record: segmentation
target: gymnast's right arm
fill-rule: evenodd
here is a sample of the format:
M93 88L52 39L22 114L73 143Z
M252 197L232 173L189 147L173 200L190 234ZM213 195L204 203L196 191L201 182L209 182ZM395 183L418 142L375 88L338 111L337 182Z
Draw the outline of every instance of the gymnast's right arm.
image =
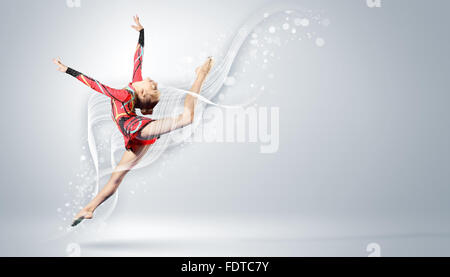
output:
M74 77L86 85L100 93L101 93L111 98L122 102L126 101L129 95L128 91L124 89L115 89L107 86L90 77L83 74L71 68L66 66L58 59L53 59L54 63L58 66L58 70L62 72L66 73Z

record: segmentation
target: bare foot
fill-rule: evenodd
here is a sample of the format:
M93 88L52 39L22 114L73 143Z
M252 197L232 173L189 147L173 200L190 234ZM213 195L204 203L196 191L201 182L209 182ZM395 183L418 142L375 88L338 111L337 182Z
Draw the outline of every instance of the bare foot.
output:
M202 66L197 67L195 71L196 72L198 76L202 76L205 77L210 71L214 63L214 61L213 57L210 56L205 62Z
M89 219L93 218L93 213L89 211L85 208L84 208L76 215L71 225L73 227L77 225L83 221L85 219Z

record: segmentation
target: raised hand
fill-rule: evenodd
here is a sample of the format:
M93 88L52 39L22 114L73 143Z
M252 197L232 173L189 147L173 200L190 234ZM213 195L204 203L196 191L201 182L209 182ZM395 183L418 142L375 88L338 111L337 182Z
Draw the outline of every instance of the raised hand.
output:
M136 25L131 25L132 28L139 32L140 31L144 28L140 23L138 15L134 15L136 16L133 16L134 21Z
M54 60L53 58L53 62L58 66L58 70L64 73L66 72L68 67L61 63L60 59L59 58L55 58Z

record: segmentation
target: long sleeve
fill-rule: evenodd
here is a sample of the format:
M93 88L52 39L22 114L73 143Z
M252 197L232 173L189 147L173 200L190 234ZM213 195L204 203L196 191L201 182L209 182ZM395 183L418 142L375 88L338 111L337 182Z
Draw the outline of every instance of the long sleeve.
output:
M107 86L90 77L87 76L69 67L68 68L66 72L66 73L74 77L83 83L96 91L105 95L113 99L117 100L121 102L124 102L128 100L130 94L129 93L126 89L115 89Z
M144 37L144 29L140 30L138 43L136 47L136 50L134 56L134 62L133 73L132 82L142 81L142 67L143 57Z

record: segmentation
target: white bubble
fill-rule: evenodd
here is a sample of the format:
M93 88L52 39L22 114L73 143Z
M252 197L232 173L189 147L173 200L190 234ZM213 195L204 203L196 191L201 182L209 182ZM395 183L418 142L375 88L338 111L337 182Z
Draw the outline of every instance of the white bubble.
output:
M268 62L268 59L264 59L263 62L266 63Z
M80 158L81 162L82 161L86 160L86 156L82 155Z
M185 57L183 59L185 63L192 63L193 61L193 57L189 56Z
M264 18L267 18L269 15L269 13L264 13L263 17L264 15Z
M291 33L295 34L296 33L296 29L294 28L292 28Z
M309 26L309 22L310 23L308 19L306 18L304 18L300 20L300 25L304 27Z
M236 83L236 79L234 77L230 76L226 78L224 84L227 86L232 86Z
M262 86L261 85L260 90L264 91L266 89L264 88L266 87Z
M316 40L316 44L319 48L320 47L324 46L325 42L326 41L322 38L317 38Z
M284 30L288 30L289 28L289 24L288 23L284 23L282 26L282 27Z
M63 210L61 208L57 208L57 212L61 212Z
M256 86L254 84L250 84L250 87L253 88Z
M70 206L70 203L65 203L65 206L68 207Z
M271 33L275 33L276 29L274 26L270 26L272 27L269 27L269 32Z

